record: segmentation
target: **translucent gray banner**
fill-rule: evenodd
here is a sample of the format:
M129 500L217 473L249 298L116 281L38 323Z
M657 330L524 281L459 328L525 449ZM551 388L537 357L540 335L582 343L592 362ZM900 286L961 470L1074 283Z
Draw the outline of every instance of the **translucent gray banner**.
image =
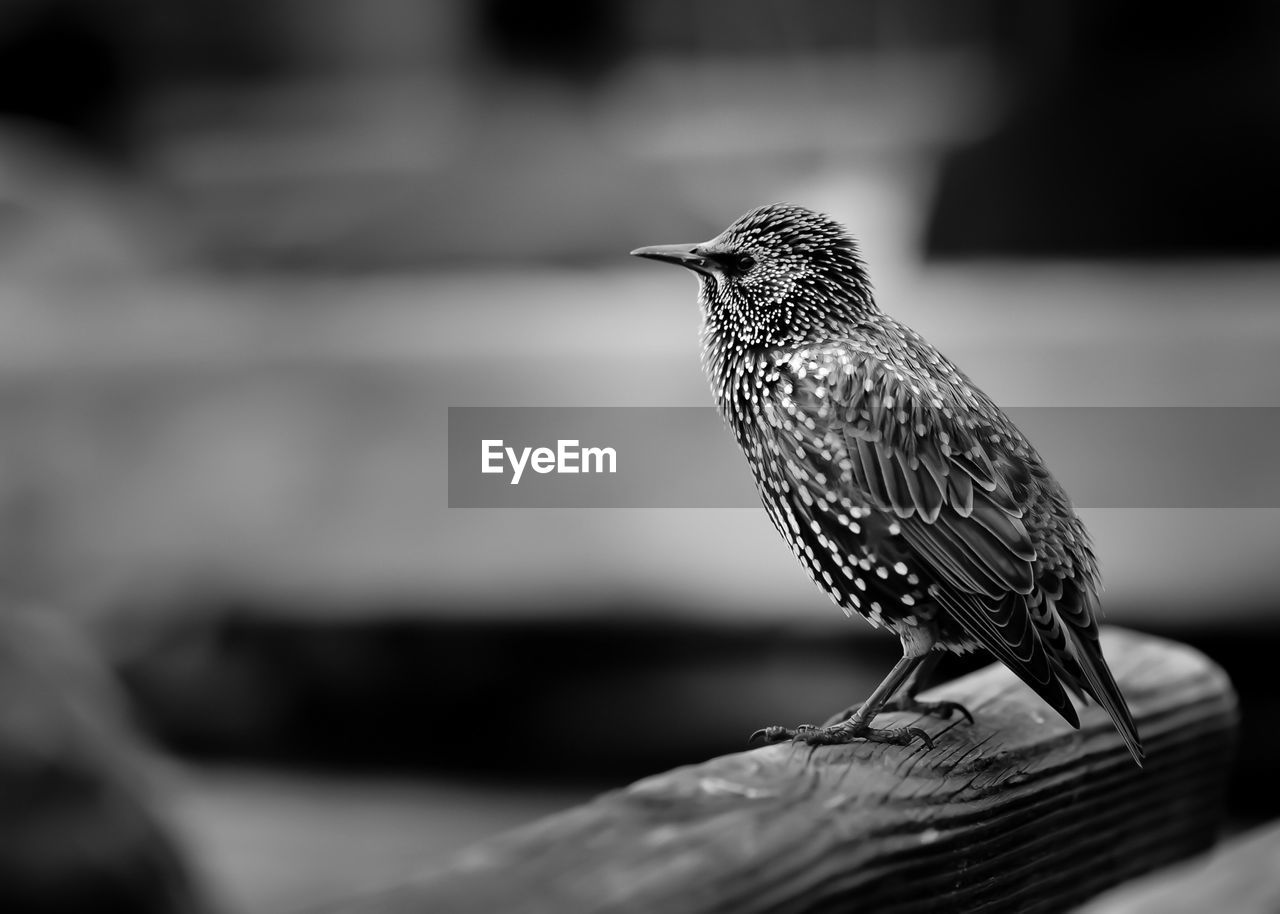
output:
M449 412L449 504L450 508L744 508L759 505L746 463L715 410L709 407L450 407ZM1139 508L1280 508L1280 407L1025 407L1005 410L1038 449L1078 507Z

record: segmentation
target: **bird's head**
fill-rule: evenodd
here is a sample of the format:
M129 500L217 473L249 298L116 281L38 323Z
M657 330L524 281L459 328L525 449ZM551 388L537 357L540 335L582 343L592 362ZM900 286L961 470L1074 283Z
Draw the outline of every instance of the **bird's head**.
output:
M853 238L835 219L791 204L772 204L747 212L713 239L702 243L645 247L632 251L633 255L677 264L697 272L701 283L700 299L708 329L748 346L775 346L833 336L875 309L869 281Z

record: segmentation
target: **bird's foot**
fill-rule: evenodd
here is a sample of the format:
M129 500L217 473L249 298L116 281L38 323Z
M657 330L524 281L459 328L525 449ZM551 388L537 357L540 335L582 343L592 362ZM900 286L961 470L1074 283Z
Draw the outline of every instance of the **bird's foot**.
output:
M885 710L896 710L916 713L937 717L947 721L957 714L965 719L969 725L974 724L974 718L970 711L961 703L947 700L937 701L922 701L912 698L889 703Z
M973 716L965 706L955 701L922 701L913 697L902 696L892 699L881 707L881 711L899 711L931 716L946 720L958 713L971 725L975 722ZM862 705L858 704L845 709L827 720L823 727L832 727L840 725L849 720L861 709Z
M919 740L929 749L934 748L934 743L926 732L918 728L875 729L865 724L854 724L846 720L835 725L819 727L808 724L802 724L794 728L773 725L761 729L750 735L749 744L761 739L766 745L788 741L805 743L812 746L844 744L858 740L907 746L914 740Z

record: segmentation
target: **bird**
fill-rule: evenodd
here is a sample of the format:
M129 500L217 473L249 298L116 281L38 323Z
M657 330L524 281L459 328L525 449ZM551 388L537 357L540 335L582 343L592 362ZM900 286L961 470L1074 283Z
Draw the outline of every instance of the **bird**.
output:
M1029 441L997 405L922 335L880 309L857 242L840 221L794 204L776 203L750 210L706 243L640 247L631 255L686 267L698 277L703 367L718 409L747 460L767 515L809 575L840 608L898 636L903 655L868 698L818 725L767 726L752 735L752 741L806 743L814 747L861 741L933 747L932 738L919 727L875 728L875 717L892 710L974 721L971 712L956 702L920 700L916 695L942 655L985 650L1002 663L1075 729L1080 717L1068 694L1102 705L1139 767L1146 756L1132 715L1103 655L1098 631L1100 575L1090 536L1063 489Z

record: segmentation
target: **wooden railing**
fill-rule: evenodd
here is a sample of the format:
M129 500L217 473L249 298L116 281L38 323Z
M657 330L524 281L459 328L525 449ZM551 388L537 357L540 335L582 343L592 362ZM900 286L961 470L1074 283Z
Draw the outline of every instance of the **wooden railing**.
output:
M896 716L931 733L935 749L862 743L817 749L786 744L754 749L655 775L593 801L474 846L439 869L331 906L327 911L403 914L411 912L633 912L914 911L1060 911L1121 883L1204 850L1216 840L1236 724L1236 699L1226 675L1206 657L1182 645L1117 629L1104 633L1105 653L1126 696L1147 749L1145 768L1135 765L1104 711L1093 705L1081 710L1082 729L1072 730L1002 666L992 666L924 694L961 702L975 712L976 724ZM536 747L508 746L507 752L536 751Z

